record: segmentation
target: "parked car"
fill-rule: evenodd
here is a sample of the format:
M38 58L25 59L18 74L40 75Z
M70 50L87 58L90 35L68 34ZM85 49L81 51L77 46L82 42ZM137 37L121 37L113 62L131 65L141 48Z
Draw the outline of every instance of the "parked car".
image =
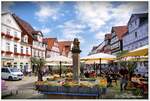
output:
M15 68L6 67L2 67L1 71L1 75L2 79L16 80L21 80L23 78L23 74L19 69Z

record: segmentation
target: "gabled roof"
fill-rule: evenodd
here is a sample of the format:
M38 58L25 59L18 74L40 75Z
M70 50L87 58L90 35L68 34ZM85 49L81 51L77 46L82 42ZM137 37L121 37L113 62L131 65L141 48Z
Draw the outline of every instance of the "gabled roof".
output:
M10 15L12 19L15 23L16 25L19 29L21 32L21 29L17 22L13 16L11 12L2 12L1 14L2 16L6 15ZM15 26L10 26L13 27Z
M73 41L59 41L58 44L59 44L59 48L61 53L63 52L64 49L65 51L66 56L71 49L71 43L72 45Z
M47 43L47 49L50 50L51 50L54 45L54 42L58 43L57 38L44 38L43 41L45 43Z
M41 31L38 31L34 30L34 29L30 24L19 17L14 14L12 14L12 15L20 27L21 27L22 31L26 33L30 36L35 40L37 40L37 39L34 35L41 33L43 37L43 35Z
M110 39L111 39L111 33L107 33L109 34L105 34L105 40Z
M33 38L32 32L35 31L31 25L17 16L14 14L12 14L12 15L20 27L21 27L22 31L24 31L30 36Z
M112 27L112 32L115 32L119 40L122 40L123 36L128 30L127 26L114 26L116 27Z
M129 23L134 16L138 17L139 18L148 18L148 13L134 13L136 14L132 14L128 22L129 25Z
M98 47L99 46L93 46L92 51L95 51Z
M37 35L37 34L41 33L42 37L43 35L44 34L40 31L33 31L32 33L33 35Z

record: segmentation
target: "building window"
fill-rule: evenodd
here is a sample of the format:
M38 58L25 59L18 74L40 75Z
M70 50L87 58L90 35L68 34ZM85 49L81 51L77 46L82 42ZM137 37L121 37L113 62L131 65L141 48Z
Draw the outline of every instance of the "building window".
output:
M131 22L130 27L132 27L132 23Z
M23 46L21 46L21 53L23 53Z
M135 26L137 24L137 20L135 20Z
M135 38L137 38L137 32L135 32Z
M28 54L28 48L26 48L26 54Z
M14 45L14 53L17 53L17 45Z
M9 51L10 51L10 43L6 43L6 50Z
M15 30L14 35L16 38L17 36L17 32Z
M24 42L28 43L26 42L28 42L28 37L26 36L24 36Z
M6 33L9 34L10 34L10 29L7 29Z

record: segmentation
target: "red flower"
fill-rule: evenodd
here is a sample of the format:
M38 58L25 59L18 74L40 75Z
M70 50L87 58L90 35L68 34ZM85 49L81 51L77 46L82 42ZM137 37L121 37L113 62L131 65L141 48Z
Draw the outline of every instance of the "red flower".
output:
M19 55L24 56L27 54L22 53Z
M6 54L12 54L14 52L8 51L6 51Z
M14 37L9 34L6 34L6 37L11 39L12 38Z
M32 56L30 54L26 54L26 56Z
M16 37L13 37L15 38L13 39L17 41L21 39L17 37Z
M5 51L1 51L2 54L6 52Z
M14 55L20 55L20 53L15 52Z
M5 33L1 32L1 36L5 36Z

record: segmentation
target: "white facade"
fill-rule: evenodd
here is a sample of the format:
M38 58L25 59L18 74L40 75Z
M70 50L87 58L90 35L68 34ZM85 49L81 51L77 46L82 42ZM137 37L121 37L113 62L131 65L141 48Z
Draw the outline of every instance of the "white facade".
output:
M128 33L124 36L123 41L123 50L128 50L130 51L143 46L148 44L148 19L147 22L143 22L143 24L140 24L140 18L138 18L135 16L133 16L130 21L128 25L128 29L129 29Z
M47 57L48 58L58 56L60 55L60 51L59 48L58 43L54 41L54 43L51 49L48 50L46 55Z
M13 66L16 59L20 57L18 56L16 57L14 53L14 45L17 45L18 49L17 47L17 52L20 53L19 47L20 49L21 35L21 30L20 28L14 19L11 14L7 13L3 14L2 15L1 30L1 36L2 34L1 41L1 51L2 55L1 53L2 59L1 57L2 62L2 66L7 66L8 64ZM19 38L17 39L19 40L15 40L15 37Z
M38 33L37 36L37 40L33 40L32 49L32 57L36 57L45 58L46 45L43 43L43 36L42 38L41 33Z
M22 32L20 28L16 22L13 17L10 13L5 13L7 14L2 14L1 31L1 36L2 34L1 41L1 46L2 66L14 66L12 67L16 66L20 69L24 69L24 67L27 63L29 66L28 66L30 69L30 61L31 49L29 45L27 44L22 44L21 32ZM10 35L7 35L8 34ZM10 36L12 37L9 37Z

